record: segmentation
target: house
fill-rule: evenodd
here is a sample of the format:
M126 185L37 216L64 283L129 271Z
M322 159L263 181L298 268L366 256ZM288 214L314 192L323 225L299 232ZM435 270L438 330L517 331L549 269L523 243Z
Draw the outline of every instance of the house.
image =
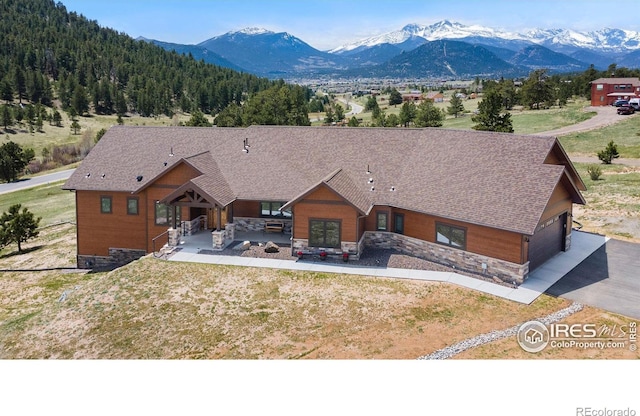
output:
M591 106L600 106L611 105L618 99L628 99L640 97L640 78L600 78L591 82Z
M404 102L413 102L420 101L424 98L423 97L422 93L416 92L412 92L410 93L402 94L403 103Z
M426 94L426 99L431 100L436 103L439 103L444 101L444 96L442 93L438 92L430 92Z
M158 249L165 243L175 246L181 235L189 235L203 228L213 230L211 248L220 250L244 232L263 229L266 221L279 219L291 235L291 253L320 251L357 258L369 247L390 248L473 273L496 277L511 283L522 283L529 272L571 245L572 204L585 204L581 192L585 186L556 138L490 132L437 129L411 129L256 126L242 128L146 127L115 126L109 129L62 188L75 191L77 210L77 261L80 268L123 264Z

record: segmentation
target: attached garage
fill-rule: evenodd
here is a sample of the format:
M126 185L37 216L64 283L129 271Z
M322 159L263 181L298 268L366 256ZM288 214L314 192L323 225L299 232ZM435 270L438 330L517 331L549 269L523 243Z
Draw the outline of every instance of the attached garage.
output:
M552 218L540 225L534 235L530 237L529 248L529 270L532 271L557 254L565 250L565 239L567 219L567 214L565 213Z

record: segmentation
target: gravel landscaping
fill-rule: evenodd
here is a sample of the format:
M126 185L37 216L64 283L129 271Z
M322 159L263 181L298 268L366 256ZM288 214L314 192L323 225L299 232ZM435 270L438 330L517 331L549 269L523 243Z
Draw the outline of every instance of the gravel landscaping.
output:
M444 272L453 272L508 287L513 287L501 281L496 281L489 277L463 271L440 264L416 257L404 254L396 250L390 249L380 249L366 248L359 260L350 260L349 264L365 267L373 267L394 268L431 271ZM271 259L338 264L344 264L342 258L335 256L329 256L325 259L321 259L319 255L306 255L303 260L299 260L295 255L291 256L291 249L289 245L279 245L280 249L278 253L271 253L265 252L265 244L259 243L252 243L248 250L239 250L235 248L238 244L234 243L228 248L222 251L204 250L200 250L198 254L236 256Z

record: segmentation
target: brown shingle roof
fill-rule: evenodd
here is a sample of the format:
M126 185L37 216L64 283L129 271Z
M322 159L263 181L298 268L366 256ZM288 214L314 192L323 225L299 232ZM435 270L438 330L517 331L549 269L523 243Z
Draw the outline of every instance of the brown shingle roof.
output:
M193 158L192 163L201 172L216 183L200 183L203 187L214 189L227 199L290 201L328 177L334 190L365 212L364 205L389 205L471 223L527 234L532 234L554 189L564 174L565 166L544 164L545 159L557 142L555 138L462 130L255 126L243 128L142 127L115 126L106 133L65 185L65 189L135 192L183 159L209 152L208 156ZM250 142L249 154L242 151L244 139ZM375 190L371 191L370 177L374 182Z
M635 86L639 86L640 84L640 78L600 78L590 82L593 84L630 84Z

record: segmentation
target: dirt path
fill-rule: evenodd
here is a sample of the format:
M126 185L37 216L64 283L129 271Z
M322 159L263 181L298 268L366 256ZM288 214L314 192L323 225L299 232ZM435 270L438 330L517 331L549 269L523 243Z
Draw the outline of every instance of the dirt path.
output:
M593 106L584 108L584 112L596 112L597 114L593 117L583 122L550 131L536 133L533 135L544 136L561 136L577 132L593 130L599 128L613 124L623 120L629 117L634 117L638 115L636 114L629 116L622 116L617 114L616 107L610 106L602 106L594 107Z

